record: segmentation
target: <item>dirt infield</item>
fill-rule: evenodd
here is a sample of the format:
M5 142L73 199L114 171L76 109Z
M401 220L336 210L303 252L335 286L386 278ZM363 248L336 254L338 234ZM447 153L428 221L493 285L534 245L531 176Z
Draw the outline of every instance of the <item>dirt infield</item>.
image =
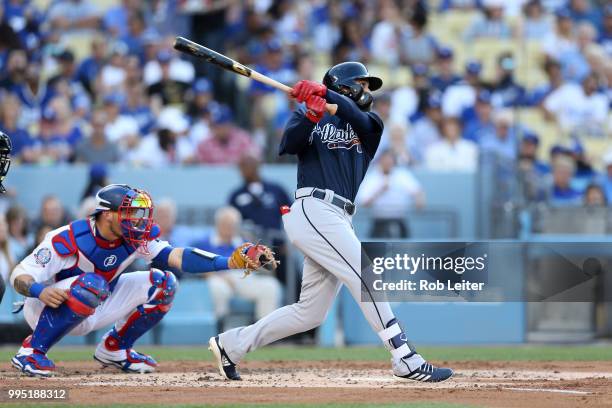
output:
M322 404L329 403L389 403L427 401L458 403L482 407L577 407L612 407L612 361L600 362L454 362L449 365L456 369L456 376L448 382L430 385L405 381L391 377L388 365L383 362L245 362L240 369L245 381L237 382L223 381L211 362L164 362L157 373L146 375L128 375L109 368L102 370L93 362L60 363L57 377L42 380L22 376L5 363L0 366L0 401L6 402L8 389L68 388L70 404L151 403L157 404L190 403L225 404L230 403L274 403L280 406L292 403Z

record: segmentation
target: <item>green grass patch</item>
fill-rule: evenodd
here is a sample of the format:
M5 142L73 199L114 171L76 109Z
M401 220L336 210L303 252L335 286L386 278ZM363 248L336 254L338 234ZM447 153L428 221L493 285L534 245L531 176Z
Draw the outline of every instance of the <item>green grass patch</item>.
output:
M503 361L593 361L612 360L612 345L564 345L528 346L516 345L518 346L419 347L418 351L428 359L434 360L457 361L465 360L476 361L494 360ZM310 361L327 361L331 360L352 361L388 361L389 353L382 347L355 347L333 348L303 347L273 346L263 348L247 355L246 360L255 361L287 360ZM212 361L212 355L203 344L201 347L142 347L137 350L154 356L158 361L179 361L183 360ZM56 361L79 361L91 359L95 346L89 347L56 347L50 351L49 356ZM4 347L0 349L0 360L9 361L16 351L17 347L12 348Z
M410 402L412 403L392 404L345 404L341 403L323 404L295 404L283 405L283 407L292 408L322 407L335 408L404 408L473 408L474 406L437 402ZM173 408L237 408L241 407L264 408L278 408L282 405L276 404L248 404L244 405L230 404L215 405L203 404L199 404L189 405L182 404L178 405L172 405ZM33 404L14 404L0 404L0 406L27 408L54 407L57 408L98 408L102 405L80 405L47 403ZM137 404L133 405L123 404L103 405L108 408L144 408L159 407L162 405L150 404Z

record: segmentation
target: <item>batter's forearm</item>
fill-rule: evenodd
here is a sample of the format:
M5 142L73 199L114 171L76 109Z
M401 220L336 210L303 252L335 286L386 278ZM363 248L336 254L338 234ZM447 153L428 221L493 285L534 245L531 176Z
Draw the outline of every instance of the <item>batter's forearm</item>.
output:
M326 101L332 104L336 104L338 107L336 113L337 116L343 120L349 123L354 130L356 132L360 135L366 135L372 133L374 130L372 121L370 117L367 113L360 110L355 103L348 98L328 89L326 95Z

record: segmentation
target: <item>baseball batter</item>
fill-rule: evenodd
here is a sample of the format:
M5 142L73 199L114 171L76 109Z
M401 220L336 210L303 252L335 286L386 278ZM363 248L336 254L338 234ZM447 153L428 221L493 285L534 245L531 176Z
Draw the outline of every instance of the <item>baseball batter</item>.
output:
M249 271L258 268L262 262L274 264L272 252L262 245L244 244L227 258L193 248L172 248L168 242L159 240L160 230L153 220L153 202L147 192L121 184L112 184L101 189L96 196L97 207L94 214L48 233L42 243L15 268L11 276L11 282L16 291L27 297L24 307L25 319L33 330L11 361L14 367L31 376L51 376L56 366L47 356L48 350L66 334L81 335L115 324L113 328L106 333L95 350L94 358L104 366L112 366L127 372L152 372L157 365L154 359L133 349L134 342L157 324L170 309L178 284L174 274L165 270L174 268L191 273L197 273L238 268ZM150 270L123 274L128 266L140 257L152 265Z
M285 337L317 327L323 322L342 284L346 285L372 328L390 352L394 375L413 380L431 382L444 381L452 376L453 370L446 368L437 368L426 362L407 341L406 335L386 302L361 302L361 248L351 223L355 208L353 202L370 163L378 147L383 129L381 118L370 110L373 99L371 92L382 87L382 79L369 75L365 66L357 62L345 62L331 68L325 75L322 84L310 81L299 81L293 89L292 95L298 102L305 103L305 108L299 108L293 115L285 129L278 153L297 155L299 160L297 187L294 204L283 211L284 228L290 240L305 255L300 299L297 303L280 308L250 326L235 328L210 339L209 345L217 360L220 372L227 379L240 380L236 366L248 352ZM336 115L331 115L325 112L326 103L337 105Z

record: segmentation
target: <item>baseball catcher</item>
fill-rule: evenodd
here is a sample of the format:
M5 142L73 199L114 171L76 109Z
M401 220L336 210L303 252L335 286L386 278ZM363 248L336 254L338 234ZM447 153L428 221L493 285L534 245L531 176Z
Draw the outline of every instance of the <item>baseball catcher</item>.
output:
M44 240L12 272L11 283L16 291L27 297L24 306L25 319L33 330L12 360L12 366L31 376L51 376L56 366L47 356L48 350L67 334L83 335L114 323L114 327L105 334L95 350L94 358L104 366L111 366L127 372L153 372L157 364L154 358L134 350L134 342L157 324L170 309L178 286L177 278L167 269L175 268L188 273L199 273L240 268L249 273L266 263L275 266L274 254L265 246L247 243L235 250L230 257L220 256L194 248L174 248L167 242L159 240L160 230L153 220L153 201L147 192L122 184L112 184L101 189L96 196L96 210L89 218L82 219L48 233ZM130 273L121 273L139 257L150 263L150 270Z

